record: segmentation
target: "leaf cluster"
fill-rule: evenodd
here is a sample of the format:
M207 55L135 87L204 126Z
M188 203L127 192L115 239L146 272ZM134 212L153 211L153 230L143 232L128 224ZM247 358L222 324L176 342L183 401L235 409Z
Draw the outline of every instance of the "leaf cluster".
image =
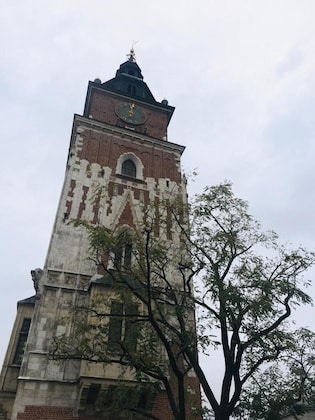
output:
M89 320L94 313L92 331L89 322L80 326L73 337L60 339L57 346L59 356L84 358L95 362L116 363L132 368L137 376L146 377L161 383L166 389L175 419L185 419L185 400L184 379L193 369L199 381L217 419L228 419L236 407L263 406L265 400L255 387L255 375L269 375L275 384L280 383L281 375L277 365L270 371L265 369L271 363L281 360L285 365L289 361L284 356L295 347L288 321L295 306L312 302L305 289L308 284L303 278L304 272L314 263L315 255L301 247L293 249L282 246L274 232L264 232L258 222L249 214L247 202L234 196L231 184L226 182L219 185L205 189L203 193L196 196L188 208L177 197L160 206L159 213L149 208L145 210L145 217L135 230L120 235L103 226L96 226L84 221L76 221L75 225L84 227L88 231L91 256L99 272L111 280L111 289L117 299L126 302L138 302L141 307L138 318L133 320L131 337L137 341L136 352L122 340L118 353L114 355L108 347L108 320L111 315L108 308L100 310L99 306L86 308ZM223 376L220 397L216 398L197 356L197 347L206 352L211 345L221 348L225 369ZM126 242L132 244L132 256L127 267L116 257ZM299 365L290 364L291 378L300 369ZM175 393L170 381L170 376L176 377L177 389ZM156 232L157 221L161 231L158 236ZM197 331L195 327L195 309L197 314ZM287 396L289 388L282 384ZM283 396L277 403L283 403Z

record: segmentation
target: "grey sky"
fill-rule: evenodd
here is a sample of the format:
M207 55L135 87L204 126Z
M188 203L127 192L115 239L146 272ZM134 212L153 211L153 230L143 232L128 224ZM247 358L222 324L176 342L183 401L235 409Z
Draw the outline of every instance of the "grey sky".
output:
M226 179L232 180L236 194L249 201L252 213L261 221L264 228L277 230L283 241L315 249L315 199L314 176L315 138L315 2L311 0L195 0L128 1L124 0L18 0L14 2L0 0L0 61L1 153L0 177L2 198L0 209L1 273L0 294L1 326L0 357L2 362L15 316L16 301L34 294L29 270L43 266L61 188L74 113L82 113L88 81L100 77L102 81L112 78L134 41L137 59L145 80L157 100L167 99L176 110L169 128L169 140L186 146L182 165L188 174L196 167L199 175L190 186L190 194ZM298 323L315 327L314 310L310 308L297 311Z

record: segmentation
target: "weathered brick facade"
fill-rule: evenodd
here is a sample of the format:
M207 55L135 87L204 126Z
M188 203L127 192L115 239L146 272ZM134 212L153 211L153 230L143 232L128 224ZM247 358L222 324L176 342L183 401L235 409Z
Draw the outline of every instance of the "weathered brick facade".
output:
M107 384L115 384L123 373L119 367L108 365L91 365L84 361L53 361L49 356L55 335L70 334L73 323L73 308L86 305L98 286L91 284L91 279L97 272L97 268L89 259L89 246L86 229L69 224L69 220L78 219L105 226L114 231L125 225L136 230L145 217L144 208L152 204L156 211L155 236L178 243L181 238L172 231L170 222L163 230L159 224L159 205L169 200L170 196L179 198L182 202L186 202L186 186L182 179L180 160L184 147L167 141L167 127L174 110L166 101L156 102L142 78L141 71L134 61L123 63L115 78L103 84L98 80L89 84L83 117L75 114L64 183L44 269L34 276L36 295L31 311L32 321L21 366L14 366L12 360L20 323L16 326L1 376L0 402L6 409L8 418L23 420L80 420L113 419L111 415L104 413L95 414L84 408L85 393L93 383L106 388ZM194 409L200 409L200 392L198 382L193 372L185 381L188 391L187 410L194 419ZM173 418L166 395L162 393L155 397L152 407L152 413L162 420L169 420ZM123 172L123 165L128 159L136 172L131 176ZM135 109L146 116L141 123L131 120ZM120 115L116 108L121 103L129 112L125 115ZM132 381L130 374L124 373L126 381ZM124 415L114 415L118 419L125 419Z

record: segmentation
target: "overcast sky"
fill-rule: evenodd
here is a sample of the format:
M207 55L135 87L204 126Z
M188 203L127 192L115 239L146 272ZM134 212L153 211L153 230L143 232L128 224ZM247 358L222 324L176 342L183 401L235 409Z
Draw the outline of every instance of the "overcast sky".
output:
M190 185L190 194L226 179L233 181L236 195L249 201L252 214L261 221L264 228L277 230L283 241L315 249L315 196L314 179L315 133L315 0L161 0L157 1L139 0L0 0L0 101L1 129L0 180L1 186L0 225L1 257L0 308L2 321L0 328L0 364L3 359L16 312L16 301L34 295L30 269L43 266L63 180L74 112L82 115L88 81L98 77L103 81L111 79L135 40L136 60L156 100L167 99L176 109L169 128L169 140L187 146L183 158L183 168L188 174L196 168L199 174L195 182ZM315 327L314 310L310 308L301 310L296 315L299 324ZM308 277L315 277L315 270L309 272ZM310 291L315 296L314 286Z

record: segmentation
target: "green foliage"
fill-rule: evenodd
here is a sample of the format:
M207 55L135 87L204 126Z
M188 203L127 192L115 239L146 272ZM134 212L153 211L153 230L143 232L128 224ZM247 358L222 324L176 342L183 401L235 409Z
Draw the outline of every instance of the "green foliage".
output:
M315 406L315 394L312 388L315 382L315 334L308 330L302 328L289 335L287 341L287 347L283 352L276 362L271 363L268 367L263 370L258 370L251 378L248 384L244 389L238 406L235 410L235 417L240 419L275 420L280 420L285 415L290 414L294 416L302 415Z
M128 417L129 419L138 418L137 415L140 412L145 413L148 402L156 393L159 389L156 388L155 384L143 383L139 382L138 384L134 384L130 386L120 383L116 386L112 386L106 391L102 392L99 398L98 406L103 408L103 411L112 413L129 413Z
M102 274L111 281L111 290L116 300L125 304L137 302L140 309L137 317L129 318L130 339L137 342L136 346L129 345L126 339L120 341L113 352L109 347L109 319L113 316L102 297L91 302L89 307L84 309L87 317L78 317L73 337L63 337L56 341L56 355L72 358L82 358L96 362L115 363L132 368L135 380L142 378L165 386L175 419L185 420L185 401L184 378L193 368L217 419L228 419L236 407L240 416L249 413L249 418L257 418L258 408L266 405L264 393L255 386L256 375L261 375L265 384L269 382L270 420L281 404L291 407L296 398L293 377L299 377L301 372L298 364L290 364L288 355L297 350L296 336L292 335L288 321L295 306L312 303L305 291L308 283L303 280L303 273L314 263L315 255L301 247L293 250L280 245L276 233L262 231L260 225L248 212L248 203L234 196L230 182L225 183L206 189L196 197L188 208L176 197L161 204L158 213L156 208L143 208L144 216L136 229L114 232L103 226L96 226L84 221L73 222L88 230L91 257ZM196 352L197 346L206 353L210 346L221 347L225 366L220 398L216 398L200 364ZM289 369L290 380L284 384L281 375L283 365ZM170 370L177 381L177 395L169 384ZM127 251L132 254L127 264L123 262L127 252L126 244L133 244ZM122 322L127 322L128 317L126 313L120 315ZM196 309L198 330L194 326L194 313ZM283 395L275 394L280 384Z
M280 355L291 345L292 338L287 321L291 315L294 306L311 303L311 299L303 289L309 284L303 280L303 274L314 262L314 253L307 252L304 248L288 249L278 243L278 236L273 232L263 232L259 224L248 212L248 203L235 197L232 191L231 184L227 182L217 186L206 188L204 192L196 197L191 207L191 230L189 239L191 256L201 287L196 295L199 330L199 343L202 351L210 345L221 346L225 364L225 370L223 378L221 398L218 402L206 387L206 394L217 418L228 418L241 395L243 387L252 376L267 364L274 360L279 360ZM209 337L211 331L213 338Z
M301 248L289 250L278 244L276 234L272 232L262 232L259 224L248 213L248 206L246 202L234 197L230 184L226 183L218 186L206 189L204 193L197 197L192 207L192 258L199 271L202 283L202 291L198 297L202 310L201 323L212 329L216 326L220 331L223 346L235 356L243 357L248 367L244 374L244 379L261 359L267 359L277 353L283 342L283 333L286 327L284 321L291 313L291 309L296 305L310 303L311 299L300 286L304 286L301 275L314 261L314 255ZM228 332L232 334L229 341ZM237 341L233 345L232 340Z

